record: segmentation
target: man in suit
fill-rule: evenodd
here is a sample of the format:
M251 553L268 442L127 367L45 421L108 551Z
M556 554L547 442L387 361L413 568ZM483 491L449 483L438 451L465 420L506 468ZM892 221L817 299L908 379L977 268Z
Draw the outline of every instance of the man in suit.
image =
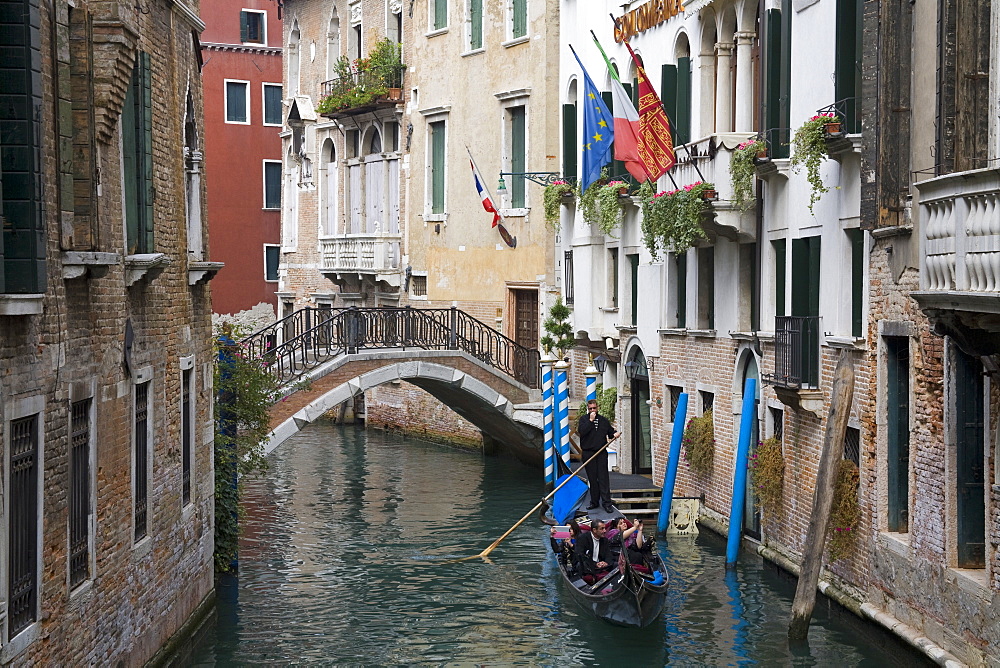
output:
M598 456L592 457L595 453L608 443L610 439L615 438L620 434L612 427L608 418L598 414L598 406L596 400L589 400L587 406L588 413L580 417L577 430L580 438L583 461L589 461L585 468L590 490L591 503L589 510L594 510L601 506L608 513L614 513L610 492L607 449L602 450Z
M606 537L606 524L599 520L594 520L591 524L591 532L583 532L576 543L575 550L579 566L583 574L594 575L608 571L610 567L611 551L610 541Z

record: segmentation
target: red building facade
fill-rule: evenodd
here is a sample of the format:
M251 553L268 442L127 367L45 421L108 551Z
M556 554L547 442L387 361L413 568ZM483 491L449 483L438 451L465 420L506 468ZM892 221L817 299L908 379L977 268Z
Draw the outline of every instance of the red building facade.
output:
M280 247L281 133L284 114L282 84L282 30L276 3L266 0L207 0L201 5L206 28L202 35L203 75L205 102L205 163L209 231L214 257L226 264L213 283L213 309L218 314L238 313L265 301L277 308L278 262Z

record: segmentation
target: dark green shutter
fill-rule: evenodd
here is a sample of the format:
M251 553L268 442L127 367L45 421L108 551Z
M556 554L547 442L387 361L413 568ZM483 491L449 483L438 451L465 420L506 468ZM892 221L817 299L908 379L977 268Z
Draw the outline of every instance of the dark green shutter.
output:
M680 57L677 64L677 74L676 117L672 119L676 127L677 145L684 144L690 142L691 106L692 101L691 82L691 59L687 57Z
M240 11L240 36L241 42L247 42L249 35L248 16L247 12Z
M447 20L447 0L434 0L434 29L443 29L448 25Z
M781 59L780 74L779 117L779 133L781 153L780 157L784 158L789 156L791 138L790 127L791 48L792 28L792 0L781 0L782 17L780 53Z
M887 386L886 402L887 408L887 462L888 530L895 532L908 532L908 522L909 421L909 338L892 336L884 339L886 352Z
M860 122L862 22L862 9L861 0L837 0L836 15L835 92L836 101L840 103L845 129L848 133L860 133Z
M781 10L773 9L766 12L764 65L765 71L764 102L764 125L769 145L769 154L776 158L787 158L789 154L787 143L789 139L789 118L787 98L787 69L791 66L786 61L787 56L786 51L787 45L782 37L790 22L783 14Z
M638 276L639 254L628 254L627 258L630 267L631 313L631 325L637 325L638 296Z
M579 149L579 140L577 134L577 108L575 104L563 104L563 175L565 179L577 178L577 153Z
M775 269L774 275L775 285L775 316L781 316L786 315L786 241L782 239L771 241L774 253Z
M676 273L675 281L676 297L676 327L681 328L686 327L686 299L687 257L686 253L675 255Z
M977 357L967 355L954 345L955 361L954 369L956 448L957 544L958 568L983 568L985 564L984 437L984 396L983 366Z
M154 190L153 181L152 122L151 77L150 57L148 53L139 52L139 61L141 65L141 97L142 105L141 120L142 154L140 158L142 162L142 179L140 187L143 198L142 223L143 237L142 242L143 252L150 253L154 252L153 232L154 222L153 199Z
M512 37L517 38L522 37L527 34L527 0L513 0L513 26Z
M622 161L612 160L609 166L610 176L616 176L627 175L627 171ZM609 110L614 114L613 99L613 95L609 90L601 93L602 98ZM611 155L614 156L614 147L612 141L612 146ZM626 92L628 93L628 88L626 88Z
M864 265L864 232L859 229L851 229L847 231L851 246L851 295L852 335L856 338L862 337L864 333L863 311Z
M432 213L445 213L445 121L431 123L432 143L432 163L431 167L432 177Z
M511 171L518 175L526 172L525 137L526 133L525 120L525 106L511 107ZM525 188L526 182L524 176L513 176L511 186L511 204L513 208L523 208L526 202L525 197Z
M265 246L265 280L272 281L279 280L278 272L280 257L280 248L277 246Z
M636 110L638 111L640 105L639 102L640 93L639 92L639 85L638 78L634 77L632 84L631 89L629 89L629 96Z
M677 109L678 95L677 97L678 85L678 79L677 66L664 64L661 68L661 89L660 93L662 105L671 125L673 141L677 145L677 133L676 129Z
M133 69L133 76L127 89L120 119L122 135L122 150L126 232L126 254L139 253L140 213L138 182L139 165L137 159L138 149L137 126L137 75Z
M265 208L274 209L280 208L281 192L281 163L277 162L265 162L264 167L265 181L264 185L265 195L265 200L264 204Z
M470 50L474 50L482 48L483 44L483 0L470 0L470 17L471 21L470 40Z

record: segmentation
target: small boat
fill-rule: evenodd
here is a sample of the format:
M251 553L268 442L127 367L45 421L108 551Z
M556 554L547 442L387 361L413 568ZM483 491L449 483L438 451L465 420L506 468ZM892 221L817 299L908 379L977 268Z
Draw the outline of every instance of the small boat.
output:
M591 584L571 571L571 567L560 554L553 554L561 574L576 601L600 619L619 626L644 627L654 621L662 611L665 604L669 577L660 557L653 551L650 555L651 573L640 572L625 559L620 559L619 564L604 577Z

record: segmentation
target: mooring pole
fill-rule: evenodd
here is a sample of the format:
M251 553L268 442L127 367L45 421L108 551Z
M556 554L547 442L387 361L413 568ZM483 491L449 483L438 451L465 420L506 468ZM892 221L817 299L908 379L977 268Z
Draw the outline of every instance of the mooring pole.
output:
M568 468L570 463L569 425L568 371L570 364L564 360L560 360L554 364L554 375L555 411L556 423L554 433L556 434L558 455ZM559 477L557 471L554 471L555 479Z
M665 533L669 523L669 517L674 491L686 418L688 399L688 393L680 393L673 418L674 419L668 463L661 494L661 498L657 526L657 533L661 535Z
M802 564L793 602L788 634L789 640L795 642L806 641L810 621L815 602L833 497L838 460L842 454L844 440L854 392L854 370L847 351L843 351L838 362L833 380L832 395L825 436L816 479L812 514L807 532Z
M554 433L554 403L553 372L552 366L555 361L550 352L545 351L540 361L541 370L543 405L544 466L545 484L550 490L557 477L556 472L557 468L556 461L556 439Z
M756 379L748 378L745 382L739 433L736 456L727 545L726 568L731 569L736 566L742 533L747 480L748 458L756 401Z

